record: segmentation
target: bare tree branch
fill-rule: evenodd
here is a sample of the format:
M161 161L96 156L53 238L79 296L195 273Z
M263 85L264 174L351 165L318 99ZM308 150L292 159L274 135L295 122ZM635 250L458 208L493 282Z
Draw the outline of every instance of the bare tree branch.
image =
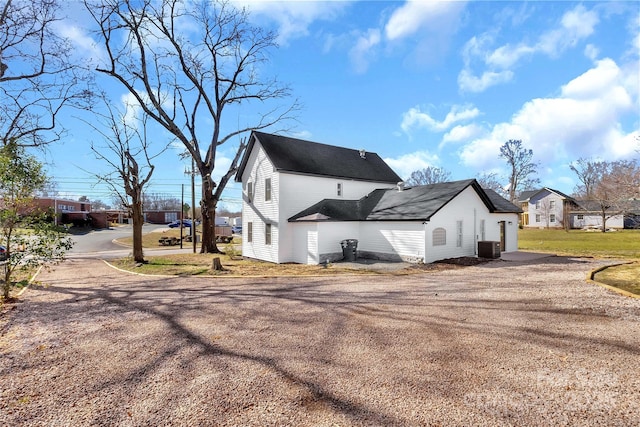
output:
M121 0L84 0L87 8L100 28L99 36L106 50L107 62L96 70L114 78L133 95L145 113L181 142L193 160L202 180L202 195L201 206L203 221L202 252L219 252L215 242L215 209L245 147L245 143L241 143L230 168L222 174L222 178L216 183L213 178L218 147L232 139L252 130L266 128L291 119L299 107L296 101L274 107L274 102L291 97L289 87L261 74L261 68L269 59L269 52L276 47L276 34L252 25L248 18L248 12L225 0L145 0L141 1ZM264 105L266 111L232 127L222 122L226 114L241 113L247 105Z
M0 105L0 143L5 145L13 139L23 146L42 146L60 139L63 132L58 119L63 107L87 108L92 95L90 77L83 68L71 59L72 50L69 42L53 30L54 25L59 21L57 0L7 0L1 8L0 23L0 97L3 101Z

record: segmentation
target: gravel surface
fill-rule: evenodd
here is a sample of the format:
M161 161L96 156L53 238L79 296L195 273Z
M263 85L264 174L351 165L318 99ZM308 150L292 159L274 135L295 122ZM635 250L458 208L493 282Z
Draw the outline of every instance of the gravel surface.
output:
M603 261L554 257L530 262L494 261L479 265L406 276L350 276L315 278L237 279L203 278L155 278L122 273L95 259L73 259L40 276L41 285L32 287L0 319L0 425L69 426L103 425L134 426L403 426L640 425L640 300L623 297L586 281L587 273Z

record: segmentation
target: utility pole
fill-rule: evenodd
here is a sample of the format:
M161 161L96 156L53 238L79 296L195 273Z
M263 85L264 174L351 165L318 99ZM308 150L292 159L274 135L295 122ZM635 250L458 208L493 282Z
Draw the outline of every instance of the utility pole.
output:
M191 190L192 196L191 217L191 234L193 245L193 253L196 253L197 240L196 235L195 210L195 162L192 156L192 165L191 170L185 168L185 174L191 174Z
M191 229L193 245L193 253L196 253L196 245L197 241L196 234L195 211L195 165L194 158L192 157L191 180L192 202L192 214Z
M184 217L184 184L181 184L181 194L180 225L180 248L183 249L183 237Z

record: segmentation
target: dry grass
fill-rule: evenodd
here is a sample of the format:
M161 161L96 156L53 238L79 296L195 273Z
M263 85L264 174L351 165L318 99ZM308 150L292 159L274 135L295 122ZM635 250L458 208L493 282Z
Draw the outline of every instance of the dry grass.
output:
M597 281L630 292L637 295L640 295L640 263L634 263L610 267L607 268L597 273L593 278Z
M346 274L411 274L426 271L412 266L403 269L392 271L379 271L368 269L349 268L338 263L323 265L277 264L240 258L222 254L198 254L175 254L163 256L152 256L146 257L148 264L138 264L129 258L112 261L119 268L138 273L147 274L170 275L197 275L236 276L281 277L286 276L316 276ZM215 257L220 258L224 271L212 271L212 262ZM440 270L447 267L443 265L434 269ZM455 268L454 265L447 268Z

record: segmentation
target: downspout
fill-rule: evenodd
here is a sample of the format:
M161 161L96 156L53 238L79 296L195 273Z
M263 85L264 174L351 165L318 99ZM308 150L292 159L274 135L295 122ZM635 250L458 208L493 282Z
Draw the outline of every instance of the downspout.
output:
M473 222L474 228L473 233L474 231L474 255L478 256L477 250L478 244L477 225L477 212L475 207L473 212L474 216L474 220Z
M426 220L423 223L423 229L424 233L423 242L423 263L425 263L427 252L427 242L428 238L427 231L427 227L429 222L430 221Z

